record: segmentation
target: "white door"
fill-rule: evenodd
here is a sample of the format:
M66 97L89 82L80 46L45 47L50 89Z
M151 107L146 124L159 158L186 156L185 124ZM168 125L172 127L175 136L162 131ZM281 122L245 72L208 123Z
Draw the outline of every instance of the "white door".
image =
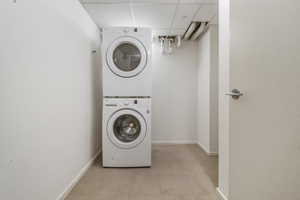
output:
M221 73L220 102L220 129L220 151L220 181L219 189L231 200L300 200L300 194L300 0L221 0L220 5L220 69ZM238 89L245 95L236 100L224 95L234 88Z

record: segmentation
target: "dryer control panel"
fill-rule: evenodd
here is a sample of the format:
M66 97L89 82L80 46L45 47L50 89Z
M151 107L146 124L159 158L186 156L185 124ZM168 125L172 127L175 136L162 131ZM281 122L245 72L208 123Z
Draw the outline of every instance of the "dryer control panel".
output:
M103 102L105 107L109 107L130 108L130 107L135 108L145 108L150 109L151 105L151 98L122 98L118 97L120 98L104 98L104 102Z

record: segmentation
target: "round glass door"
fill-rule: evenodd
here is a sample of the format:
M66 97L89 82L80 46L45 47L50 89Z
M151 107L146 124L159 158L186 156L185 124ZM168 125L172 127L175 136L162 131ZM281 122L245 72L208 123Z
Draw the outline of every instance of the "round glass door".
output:
M106 57L108 66L111 71L118 76L126 78L134 77L143 71L146 66L147 62L147 52L145 48L142 43L138 40L131 37L121 37L112 42L107 51Z
M116 138L125 143L132 142L138 138L140 134L141 128L140 122L138 120L135 116L129 114L125 114L120 116L115 120L114 125L114 134Z
M141 61L141 54L138 48L134 45L130 43L121 43L120 45L116 47L113 53L113 60L116 67L125 72L132 71L137 68Z
M138 112L134 110L128 109L123 109L114 113L111 117L108 122L107 129L107 133L110 140L114 145L120 148L129 149L133 148L140 144L144 139L146 135L147 129L146 121L145 120L143 116Z

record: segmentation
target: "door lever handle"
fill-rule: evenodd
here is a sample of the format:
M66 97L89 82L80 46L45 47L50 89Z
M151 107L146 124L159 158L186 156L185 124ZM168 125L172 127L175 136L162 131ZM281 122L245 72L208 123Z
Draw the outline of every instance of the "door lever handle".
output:
M224 94L230 96L234 99L237 100L242 96L245 94L241 93L238 89L234 89L229 93Z

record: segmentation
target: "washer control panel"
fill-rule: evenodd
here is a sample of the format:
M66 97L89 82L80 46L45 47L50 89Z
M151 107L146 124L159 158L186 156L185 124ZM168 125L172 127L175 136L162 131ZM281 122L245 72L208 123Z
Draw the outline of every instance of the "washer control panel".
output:
M123 102L123 105L126 106L137 105L138 104L138 100L136 99L132 99L134 100L130 100Z
M151 99L147 98L111 98L104 98L103 105L106 107L124 107L141 108L145 108L150 109L151 105Z

